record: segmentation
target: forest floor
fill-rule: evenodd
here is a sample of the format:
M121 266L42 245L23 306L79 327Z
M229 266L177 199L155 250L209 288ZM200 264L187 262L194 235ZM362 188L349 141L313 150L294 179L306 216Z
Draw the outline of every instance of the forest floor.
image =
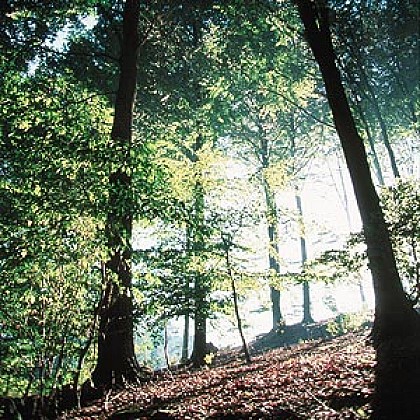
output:
M196 419L251 419L358 419L370 417L370 403L374 390L374 376L375 354L373 348L367 344L368 330L364 329L334 338L315 338L296 344L286 345L300 334L297 326L286 334L271 333L261 337L250 346L253 357L252 364L246 364L239 350L221 351L213 361L213 365L199 370L188 370L184 368L156 373L153 380L139 387L125 389L119 392L112 393L81 410L68 412L62 415L61 419Z

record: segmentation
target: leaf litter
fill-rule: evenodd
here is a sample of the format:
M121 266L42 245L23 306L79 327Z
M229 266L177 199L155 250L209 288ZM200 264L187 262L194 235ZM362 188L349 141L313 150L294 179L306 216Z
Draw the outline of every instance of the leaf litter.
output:
M224 418L261 419L358 419L369 418L371 398L373 394L375 357L374 349L367 344L366 331L359 331L329 340L316 340L254 354L252 364L246 364L238 351L231 351L215 361L216 366L195 370L181 369L157 372L153 380L138 387L130 387L111 394L78 411L64 413L61 419L180 419L220 419Z

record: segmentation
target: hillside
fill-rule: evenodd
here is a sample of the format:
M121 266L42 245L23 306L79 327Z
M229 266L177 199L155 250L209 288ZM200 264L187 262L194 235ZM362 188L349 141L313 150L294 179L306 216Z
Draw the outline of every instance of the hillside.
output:
M370 397L373 393L374 368L374 351L366 342L366 332L362 331L327 340L318 339L282 348L262 351L254 355L252 364L246 365L238 353L222 354L214 360L214 367L193 371L181 369L174 372L159 372L153 381L137 388L132 388L108 395L91 406L62 415L61 419L216 419L221 418L310 419L347 419L368 418ZM270 347L269 339L265 337L265 347Z

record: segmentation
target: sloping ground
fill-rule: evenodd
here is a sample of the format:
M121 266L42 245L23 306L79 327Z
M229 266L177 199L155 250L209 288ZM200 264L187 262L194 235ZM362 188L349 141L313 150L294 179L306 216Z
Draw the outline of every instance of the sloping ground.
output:
M370 413L369 402L373 393L374 372L374 350L366 344L366 332L352 333L327 341L318 340L279 349L271 350L253 357L253 364L247 365L239 358L231 360L220 366L194 371L179 370L173 373L165 373L158 376L151 382L137 388L131 388L112 394L90 406L77 412L73 411L63 415L60 419L218 419L222 418L309 419L349 419L368 418Z

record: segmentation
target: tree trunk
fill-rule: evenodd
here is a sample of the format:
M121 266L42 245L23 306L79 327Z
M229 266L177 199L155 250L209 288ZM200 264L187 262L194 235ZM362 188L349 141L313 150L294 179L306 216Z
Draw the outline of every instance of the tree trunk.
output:
M244 335L242 326L242 322L239 311L238 298L236 287L235 279L230 260L230 254L229 252L232 245L231 239L222 238L224 246L226 264L228 275L231 281L231 286L233 297L234 308L238 329L240 336L242 344L242 348L244 352L246 362L249 364L252 362L247 343Z
M304 265L307 260L307 252L303 221L303 214L301 198L296 189L296 196L295 194L296 204L299 216L300 232L300 239L301 255L302 269L304 269ZM313 323L314 321L311 314L310 291L310 287L308 281L303 281L303 318L302 323L305 324Z
M370 269L372 274L375 297L375 317L372 335L374 344L377 350L376 384L376 393L373 405L374 410L372 418L376 419L415 418L420 408L420 317L413 309L404 292L399 276L386 224L372 180L362 139L358 134L335 60L328 20L328 10L323 2L313 2L309 0L295 0L304 26L307 39L321 71L335 124L345 155L363 224Z
M245 359L248 364L252 362L247 343L245 337L244 332L243 334L242 322L239 311L238 300L238 296L237 296L235 280L230 268L229 268L231 280L231 286L233 295L235 315L236 317L238 329L240 336L242 344L242 348L244 352L245 358Z
M384 179L377 152L376 151L375 144L370 130L369 125L360 104L356 104L358 109L360 118L364 126L368 142L371 152L372 160L380 187L385 185Z
M284 320L281 311L280 303L281 301L281 295L279 290L271 286L270 287L270 297L272 305L272 330L274 331L276 330L284 324Z
M346 216L349 232L352 232L352 224L350 211L347 191L346 184L344 180L343 171L340 161L341 161L341 157L336 150L338 172L341 186L343 194L343 201L342 199L344 209Z
M400 176L395 157L389 138L388 129L382 114L379 103L373 88L368 79L368 77L362 64L356 59L362 80L363 80L366 88L370 95L369 97L369 101L372 105L374 114L375 114L378 121L381 132L383 142L387 151L390 160L391 166L392 171L395 178L399 178Z
M110 257L106 264L106 282L105 297L100 313L98 341L98 357L96 366L92 374L92 379L95 387L105 389L139 381L141 370L136 358L134 348L133 323L132 281L131 260L132 255L131 242L133 219L133 198L131 177L126 168L127 162L129 161L132 135L132 122L137 76L138 27L140 0L126 0L123 17L123 35L121 49L119 83L115 102L114 115L111 137L118 149L120 163L118 168L112 171L109 177L109 210L106 226L106 233Z
M206 326L207 322L206 309L206 292L202 284L202 280L199 275L196 277L195 296L195 303L194 330L193 349L191 359L192 365L195 367L200 367L205 364L207 331Z
M358 69L358 74L361 81L359 83L359 88L356 93L356 95L361 92L368 93L366 97L368 101L372 106L372 110L378 121L383 142L387 151L390 161L393 174L395 178L399 178L400 176L395 157L389 138L388 129L380 108L380 105L376 94L374 88L371 83L365 69L365 64L359 50L355 48L354 40L349 40L352 51L352 57ZM349 77L354 80L351 74Z
M363 285L363 282L362 277L360 273L358 273L357 286L358 284L359 291L362 307L363 311L367 309L367 302Z
M263 179L267 211L267 227L269 243L269 267L270 273L273 272L279 275L280 271L280 266L278 262L278 244L277 221L277 211L274 194L273 194L267 181ZM270 296L272 304L272 317L273 321L272 326L272 330L277 330L284 322L280 306L281 298L280 291L270 285Z
M197 270L195 277L194 298L195 307L194 320L194 334L192 358L192 363L194 367L199 367L205 364L207 328L206 327L208 306L206 298L209 291L207 281L203 273ZM204 189L201 180L197 180L194 190L194 218L193 241L192 245L194 254L200 259L204 259L204 204ZM202 142L199 138L196 144L196 151L200 150L202 146ZM198 156L196 155L196 162L198 162Z
M385 185L382 169L380 165L379 158L375 147L375 143L362 105L359 96L362 89L359 82L356 81L354 76L348 72L344 68L344 76L348 79L347 82L352 93L353 104L354 108L357 112L361 122L364 128L370 149L373 163L378 180L380 186Z
M392 172L395 178L399 178L400 175L396 161L395 155L389 140L388 130L377 100L376 96L372 90L372 100L373 108L377 117L381 129L382 137L383 141L389 157L391 165Z
M164 354L165 360L168 370L172 369L171 368L169 352L168 348L169 344L169 340L168 333L167 323L165 323L164 328Z
M186 363L188 359L189 353L189 324L190 326L189 317L189 313L184 314L184 322L183 341L182 348L181 363Z

